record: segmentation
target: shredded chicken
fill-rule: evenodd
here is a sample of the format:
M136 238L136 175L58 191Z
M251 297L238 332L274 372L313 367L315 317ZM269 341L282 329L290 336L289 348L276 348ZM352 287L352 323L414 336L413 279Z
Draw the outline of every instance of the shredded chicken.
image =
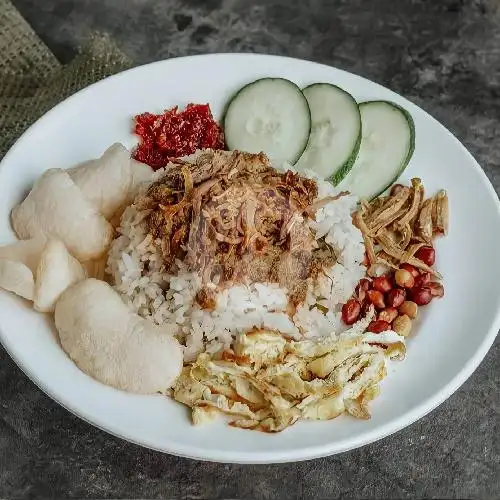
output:
M312 256L318 245L307 223L316 211L317 186L315 182L291 172L277 172L264 154L253 154L236 151L208 151L200 155L191 163L179 160L168 166L165 175L150 187L143 202L150 212L146 220L147 226L154 238L160 240L166 271L172 271L177 258L183 260L192 271L198 272L204 283L215 281L221 286L244 281L272 281L278 283L289 291L293 303L300 303L305 297L308 278L317 270L318 262ZM200 294L200 305L213 305L204 292Z

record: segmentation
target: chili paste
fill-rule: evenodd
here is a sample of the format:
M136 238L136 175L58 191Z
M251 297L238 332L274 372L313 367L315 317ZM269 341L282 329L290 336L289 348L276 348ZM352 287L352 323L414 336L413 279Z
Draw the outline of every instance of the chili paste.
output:
M133 158L150 166L155 170L164 167L172 159L192 154L198 149L210 148L215 150L224 148L224 137L223 130L214 119L209 104L191 104L187 105L184 111L179 112L176 106L159 115L146 112L135 117L135 134L139 136L140 143L133 153Z

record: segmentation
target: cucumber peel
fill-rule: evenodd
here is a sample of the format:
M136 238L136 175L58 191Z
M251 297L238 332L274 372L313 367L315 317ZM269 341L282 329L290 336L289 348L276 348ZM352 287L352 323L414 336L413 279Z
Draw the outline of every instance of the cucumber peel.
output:
M361 198L371 199L377 197L396 181L407 167L415 148L415 127L413 119L406 109L390 101L374 100L359 104L362 119L363 133L358 156L350 172L340 184L342 188L350 191Z

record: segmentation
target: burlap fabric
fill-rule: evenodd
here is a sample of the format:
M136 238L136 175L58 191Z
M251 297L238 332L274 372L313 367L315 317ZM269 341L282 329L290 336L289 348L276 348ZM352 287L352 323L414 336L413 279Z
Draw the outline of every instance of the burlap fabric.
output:
M93 35L72 62L66 65L62 65L35 33L14 7L8 0L0 0L0 159L5 154L21 133L48 110L70 95L92 83L131 66L131 61L119 51L113 43L105 36L97 34Z

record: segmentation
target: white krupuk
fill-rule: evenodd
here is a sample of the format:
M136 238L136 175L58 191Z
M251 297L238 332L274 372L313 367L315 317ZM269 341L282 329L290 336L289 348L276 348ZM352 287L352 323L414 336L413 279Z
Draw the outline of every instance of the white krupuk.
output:
M67 250L63 243L58 240L49 240L46 245L42 253L37 267L35 283L35 287L34 308L41 312L53 312L55 308L55 303L63 292L73 284L86 278L86 272L80 263Z
M105 151L101 157L81 164L71 168L67 171L73 181L79 188L83 194L108 221L112 219L115 214L126 205L131 202L142 182L151 180L153 171L149 166L131 159L129 151L120 143L114 143Z
M12 225L20 240L43 236L60 239L72 254L80 260L84 261L100 257L107 249L114 235L114 229L89 201L85 197L72 180L68 173L60 169L49 169L36 181L31 191L22 203L14 208L11 215Z
M35 274L37 269L41 254L46 244L46 238L42 236L36 238L17 241L8 245L0 247L0 260L9 260L19 262L26 266Z
M166 328L157 326L131 312L118 295L107 283L93 279L87 279L69 288L57 302L55 310L55 321L62 347L80 369L100 382L122 390L136 393L149 394L167 391L181 372L182 366L182 348L175 338L170 335Z
M0 287L6 290L14 293L28 300L33 300L34 296L35 285L32 271L25 265L23 263L10 260L0 260Z

